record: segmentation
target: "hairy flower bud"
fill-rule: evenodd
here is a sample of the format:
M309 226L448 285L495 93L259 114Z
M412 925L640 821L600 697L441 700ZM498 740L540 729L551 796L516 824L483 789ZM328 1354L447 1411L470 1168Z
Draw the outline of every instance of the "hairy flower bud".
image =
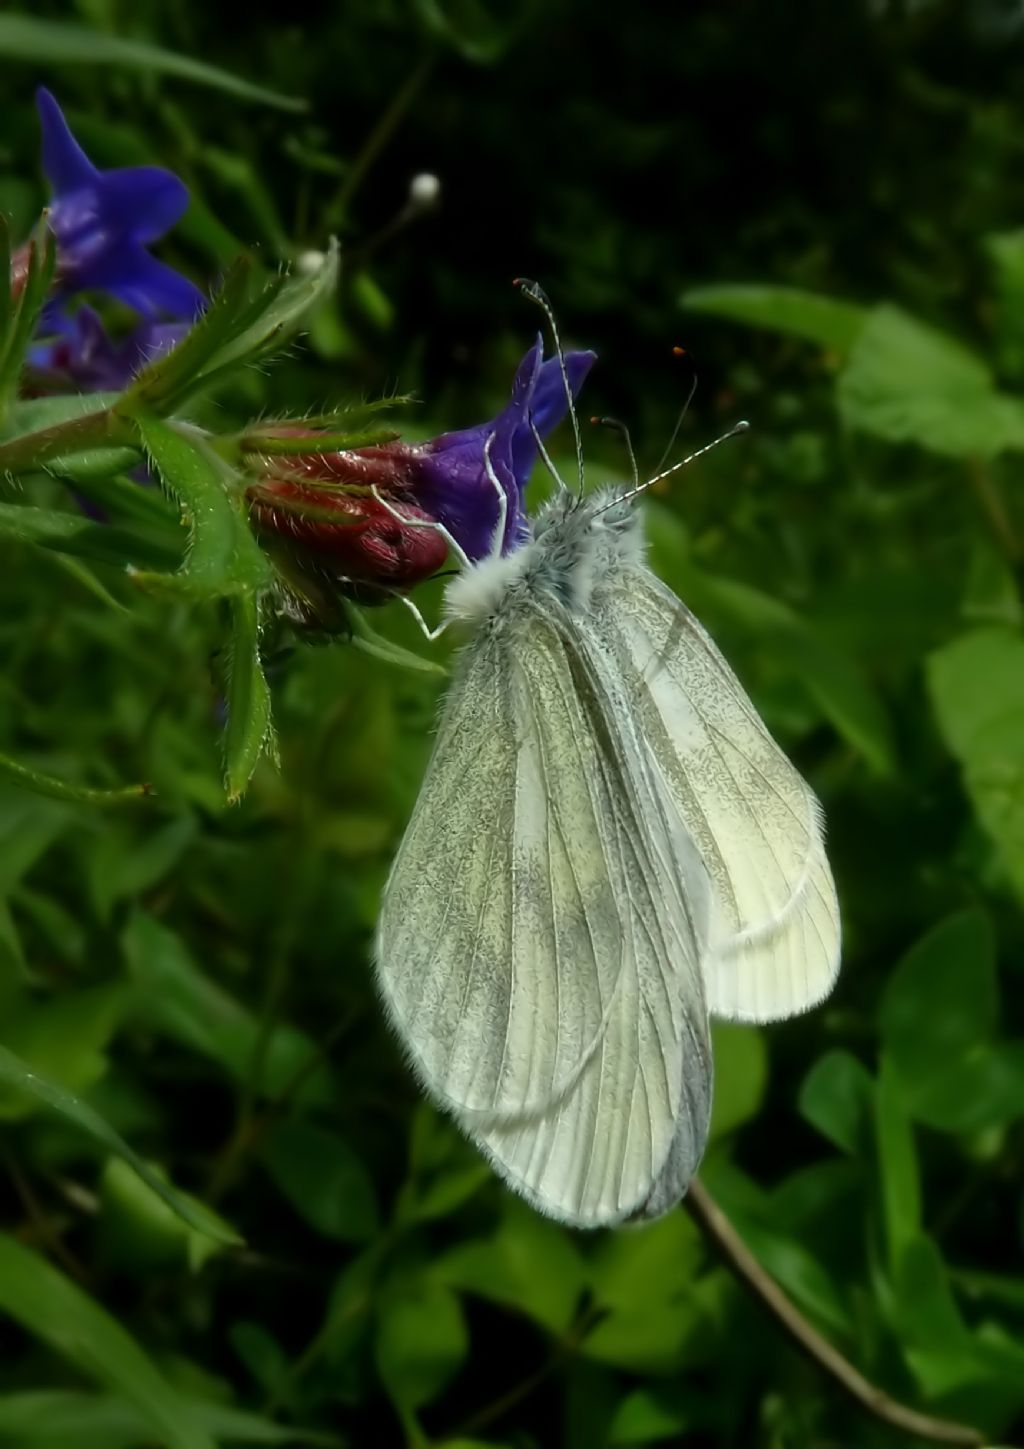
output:
M447 545L427 513L399 495L385 503L372 496L365 483L359 493L332 484L322 476L316 481L273 477L251 484L247 492L251 518L259 536L285 542L291 552L304 555L306 563L319 565L319 571L332 577L338 584L371 585L380 591L380 601L399 591L409 589L438 571L447 559ZM300 462L311 468L313 460L289 459L289 463Z

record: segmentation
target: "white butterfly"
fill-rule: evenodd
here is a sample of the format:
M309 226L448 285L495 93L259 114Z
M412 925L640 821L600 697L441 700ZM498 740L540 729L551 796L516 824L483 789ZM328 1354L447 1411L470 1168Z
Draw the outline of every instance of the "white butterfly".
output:
M533 1207L571 1225L588 1227L656 1216L678 1202L696 1170L707 1136L712 1084L708 1013L761 1023L802 1012L828 995L839 967L839 915L817 800L769 735L742 687L701 625L646 564L634 488L579 497L562 489L534 520L531 541L502 557L503 509L493 556L465 567L446 590L446 617L471 631L447 697L426 778L385 889L377 939L378 978L384 1001L422 1084Z

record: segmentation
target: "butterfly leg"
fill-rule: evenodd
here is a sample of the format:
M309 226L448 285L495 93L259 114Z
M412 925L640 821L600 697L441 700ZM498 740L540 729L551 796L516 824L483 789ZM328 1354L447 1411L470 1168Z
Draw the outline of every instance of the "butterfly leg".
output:
M422 613L414 602L404 594L395 593L394 597L409 610L427 641L433 644L450 626L451 621L446 619L432 630L427 623Z
M405 527L429 529L439 533L446 543L450 551L455 555L463 569L471 568L471 561L459 543L448 529L438 521L408 518L382 497L376 485L371 485L370 493L382 508Z
M508 511L508 496L496 473L491 460L491 450L495 436L493 432L486 440L484 448L484 464L486 475L493 487L498 499L498 515L492 539L489 557L493 559L500 558L503 552Z

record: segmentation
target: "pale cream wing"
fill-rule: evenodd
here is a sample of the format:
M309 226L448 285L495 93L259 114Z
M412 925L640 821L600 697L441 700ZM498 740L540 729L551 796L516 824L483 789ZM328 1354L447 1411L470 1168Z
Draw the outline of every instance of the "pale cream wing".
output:
M576 1226L591 1227L659 1214L676 1204L696 1169L706 1138L711 1096L711 1065L700 961L701 938L708 909L708 879L696 854L680 836L679 823L642 748L619 679L585 660L575 630L561 639L553 633L541 643L535 630L521 660L525 729L520 750L520 785L533 810L548 799L556 838L572 838L575 814L562 815L567 771L587 779L586 793L602 801L604 854L599 869L606 896L618 906L614 934L622 954L621 976L598 1042L567 1089L540 1108L499 1115L459 1112L459 1123L515 1189L541 1211ZM573 1011L572 996L561 1003L562 1014Z
M568 1091L603 1038L622 978L625 954L620 916L621 870L616 857L614 780L594 762L607 749L573 694L556 634L542 617L519 612L484 631L467 647L445 705L436 746L413 815L384 892L377 941L378 978L386 1005L426 1089L446 1108L495 1113L539 1110Z
M773 740L736 677L694 615L644 566L613 569L595 595L601 644L632 690L634 714L667 791L708 870L714 906L704 970L708 1006L713 1015L762 1022L787 1017L809 1008L829 994L839 968L840 932L837 898L824 847L822 814L815 796Z

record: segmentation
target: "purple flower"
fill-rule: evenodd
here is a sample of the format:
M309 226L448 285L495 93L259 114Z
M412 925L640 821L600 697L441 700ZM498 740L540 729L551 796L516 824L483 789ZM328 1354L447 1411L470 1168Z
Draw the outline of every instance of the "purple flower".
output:
M417 505L446 526L472 561L488 554L500 511L494 488L485 471L484 450L490 437L490 462L509 503L502 552L511 552L525 540L529 531L524 505L524 490L538 453L534 430L543 439L563 420L569 408L558 358L542 361L543 343L539 334L536 344L526 353L516 372L509 403L496 419L464 430L443 434L427 443L406 450L415 457L408 484ZM566 369L573 395L577 394L596 358L592 351L566 353Z
M121 341L115 342L109 337L98 314L88 306L82 306L70 317L52 307L46 311L42 329L43 337L29 350L29 364L46 392L67 389L85 392L122 390L146 364L170 349L189 330L186 323L145 321Z
M36 94L42 129L43 166L53 191L48 220L57 242L56 292L65 294L92 289L108 292L147 318L161 312L191 321L204 305L203 295L190 281L150 255L146 246L163 236L185 211L188 203L187 187L173 173L158 167L144 166L101 171L90 161L74 137L53 95L41 88Z

